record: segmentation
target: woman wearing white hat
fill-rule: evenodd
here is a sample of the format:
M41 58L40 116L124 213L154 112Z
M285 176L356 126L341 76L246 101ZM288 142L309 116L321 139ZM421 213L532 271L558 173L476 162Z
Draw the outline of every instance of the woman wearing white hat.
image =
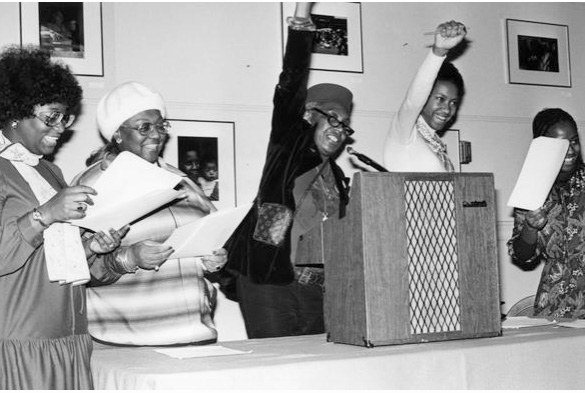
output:
M216 209L199 188L182 172L164 162L159 155L166 141L170 125L165 119L166 109L160 94L137 82L128 82L118 86L100 100L97 110L97 121L100 133L110 142L90 157L89 167L74 179L74 184L93 185L117 154L123 151L131 152L151 163L183 177L181 185L187 196L133 223L121 246L109 256L113 267L119 275L119 280L110 287L94 287L88 289L88 317L90 334L97 340L110 343L132 345L165 345L210 342L217 340L217 333L212 319L216 290L204 277L207 272L220 270L227 261L227 253L222 249L216 251L215 255L199 259L195 258L168 259L173 250L162 244L175 228L202 217Z

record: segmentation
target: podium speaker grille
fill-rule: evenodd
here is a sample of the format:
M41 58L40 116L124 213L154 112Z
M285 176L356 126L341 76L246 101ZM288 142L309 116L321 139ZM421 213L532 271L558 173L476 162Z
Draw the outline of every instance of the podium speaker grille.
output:
M460 296L459 285L454 186L452 181L405 181L406 229L410 304L410 334L421 334L460 331Z

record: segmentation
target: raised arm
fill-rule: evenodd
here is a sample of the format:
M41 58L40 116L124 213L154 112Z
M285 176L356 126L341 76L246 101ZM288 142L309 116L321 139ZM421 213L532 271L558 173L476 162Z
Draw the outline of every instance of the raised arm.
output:
M275 92L273 101L274 105L271 140L275 141L281 136L280 132L287 132L289 128L285 126L302 118L304 112L313 38L315 33L315 27L310 18L310 11L313 3L297 3L293 17L287 18L288 26L288 35L282 70Z
M399 110L392 123L386 143L399 143L406 144L410 142L413 136L415 123L431 92L436 78L440 68L445 59L448 52L463 40L466 34L465 26L461 23L453 21L440 24L436 29L433 47L426 57L417 72L408 90Z

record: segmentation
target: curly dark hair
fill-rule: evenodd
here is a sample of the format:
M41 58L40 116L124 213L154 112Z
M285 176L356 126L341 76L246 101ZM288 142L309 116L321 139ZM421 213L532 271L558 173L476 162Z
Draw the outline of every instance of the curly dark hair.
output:
M458 96L460 99L464 96L465 92L464 82L462 76L458 70L451 62L445 61L442 65L437 75L436 79L435 84L439 81L445 81L450 82L454 84L458 90Z
M561 122L567 122L573 125L576 130L578 129L577 125L574 119L570 114L563 110L559 108L546 108L542 110L534 117L532 125L533 133L533 138L536 138L545 135L548 130L553 126Z
M10 121L33 117L34 106L55 103L66 105L68 113L74 114L78 111L82 97L82 89L74 76L66 65L51 61L49 53L33 46L22 47L18 46L8 46L0 55L0 125L4 125Z

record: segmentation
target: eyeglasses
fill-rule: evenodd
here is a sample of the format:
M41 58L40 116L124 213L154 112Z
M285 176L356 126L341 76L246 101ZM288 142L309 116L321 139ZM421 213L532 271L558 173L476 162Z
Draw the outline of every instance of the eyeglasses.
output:
M312 108L312 109L325 116L326 116L328 124L332 127L337 128L341 127L344 132L347 136L351 136L355 132L353 129L343 122L339 120L334 116L327 113L317 108Z
M67 115L59 111L55 111L51 112L39 112L34 114L34 116L42 121L46 126L51 127L55 127L61 124L65 129L71 126L75 119L75 115L69 114Z
M126 128L134 130L139 132L143 136L150 136L155 129L160 135L165 136L167 135L171 126L168 121L164 121L161 123L157 123L155 124L147 122L143 123L137 127L133 127L125 126L121 125L120 128Z

